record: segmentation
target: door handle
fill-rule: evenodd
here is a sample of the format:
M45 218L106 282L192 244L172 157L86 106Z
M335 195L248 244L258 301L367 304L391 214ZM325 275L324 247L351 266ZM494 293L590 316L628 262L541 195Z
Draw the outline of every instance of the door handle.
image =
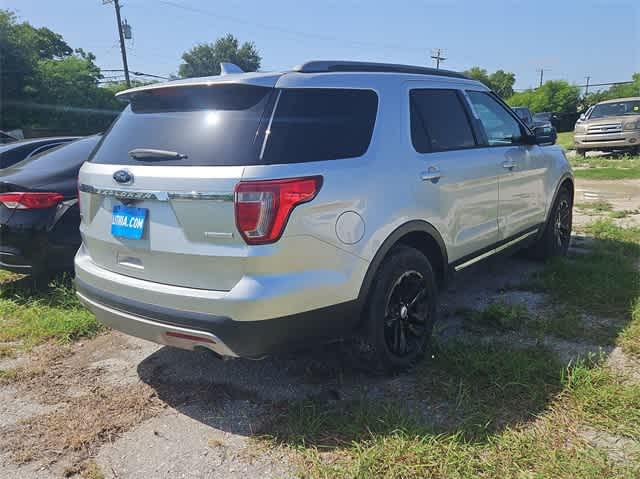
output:
M502 163L503 168L512 170L516 165L515 161L511 160L508 160Z
M421 174L421 180L423 181L427 181L436 182L442 177L442 173L438 167L431 166L426 170L428 171L423 171Z

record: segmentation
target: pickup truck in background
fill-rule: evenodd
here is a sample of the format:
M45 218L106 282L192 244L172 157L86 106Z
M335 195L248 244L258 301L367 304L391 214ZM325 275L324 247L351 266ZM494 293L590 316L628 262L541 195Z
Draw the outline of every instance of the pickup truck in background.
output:
M593 106L576 122L574 130L574 142L577 154L584 157L589 150L606 151L627 151L633 154L640 154L640 97L632 97L603 101Z

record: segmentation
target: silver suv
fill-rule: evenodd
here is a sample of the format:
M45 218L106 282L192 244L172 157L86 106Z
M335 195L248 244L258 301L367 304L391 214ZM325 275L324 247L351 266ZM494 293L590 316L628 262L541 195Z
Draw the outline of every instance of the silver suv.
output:
M374 364L388 370L407 367L424 352L436 313L438 291L455 273L499 252L529 246L540 258L566 254L570 239L573 192L572 172L561 148L539 146L546 138L530 131L497 96L478 82L452 72L409 66L353 62L313 61L283 73L237 73L144 86L119 94L130 102L79 173L82 245L75 259L78 295L103 323L134 336L185 349L206 348L223 357L256 357L304 344L359 334Z

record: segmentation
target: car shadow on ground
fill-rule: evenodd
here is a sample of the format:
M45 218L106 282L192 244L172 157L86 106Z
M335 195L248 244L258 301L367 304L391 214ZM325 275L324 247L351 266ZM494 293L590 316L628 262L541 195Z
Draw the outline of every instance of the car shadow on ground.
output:
M245 360L222 361L209 354L162 348L139 363L138 372L140 379L155 389L160 399L179 412L217 429L241 435L265 435L288 445L313 444L325 447L342 444L374 432L460 433L473 440L487 440L490 434L533 419L544 410L563 388L563 375L566 365L540 338L528 338L482 326L467 327L470 320L458 312L485 306L510 295L529 301L535 308L539 298L523 285L543 268L540 264L517 256L488 262L459 277L442 296L442 315L437 324L434 342L425 358L410 371L391 377L376 376L365 371L355 352L357 345L349 341L321 346L313 349L257 361ZM620 324L615 334L625 325Z

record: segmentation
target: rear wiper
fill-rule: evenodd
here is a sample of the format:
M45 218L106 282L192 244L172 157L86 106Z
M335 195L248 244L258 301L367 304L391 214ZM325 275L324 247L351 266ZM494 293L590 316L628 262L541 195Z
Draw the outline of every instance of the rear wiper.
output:
M179 160L188 158L187 154L183 154L178 152L165 150L140 148L137 148L129 151L129 155L133 158L137 160Z

